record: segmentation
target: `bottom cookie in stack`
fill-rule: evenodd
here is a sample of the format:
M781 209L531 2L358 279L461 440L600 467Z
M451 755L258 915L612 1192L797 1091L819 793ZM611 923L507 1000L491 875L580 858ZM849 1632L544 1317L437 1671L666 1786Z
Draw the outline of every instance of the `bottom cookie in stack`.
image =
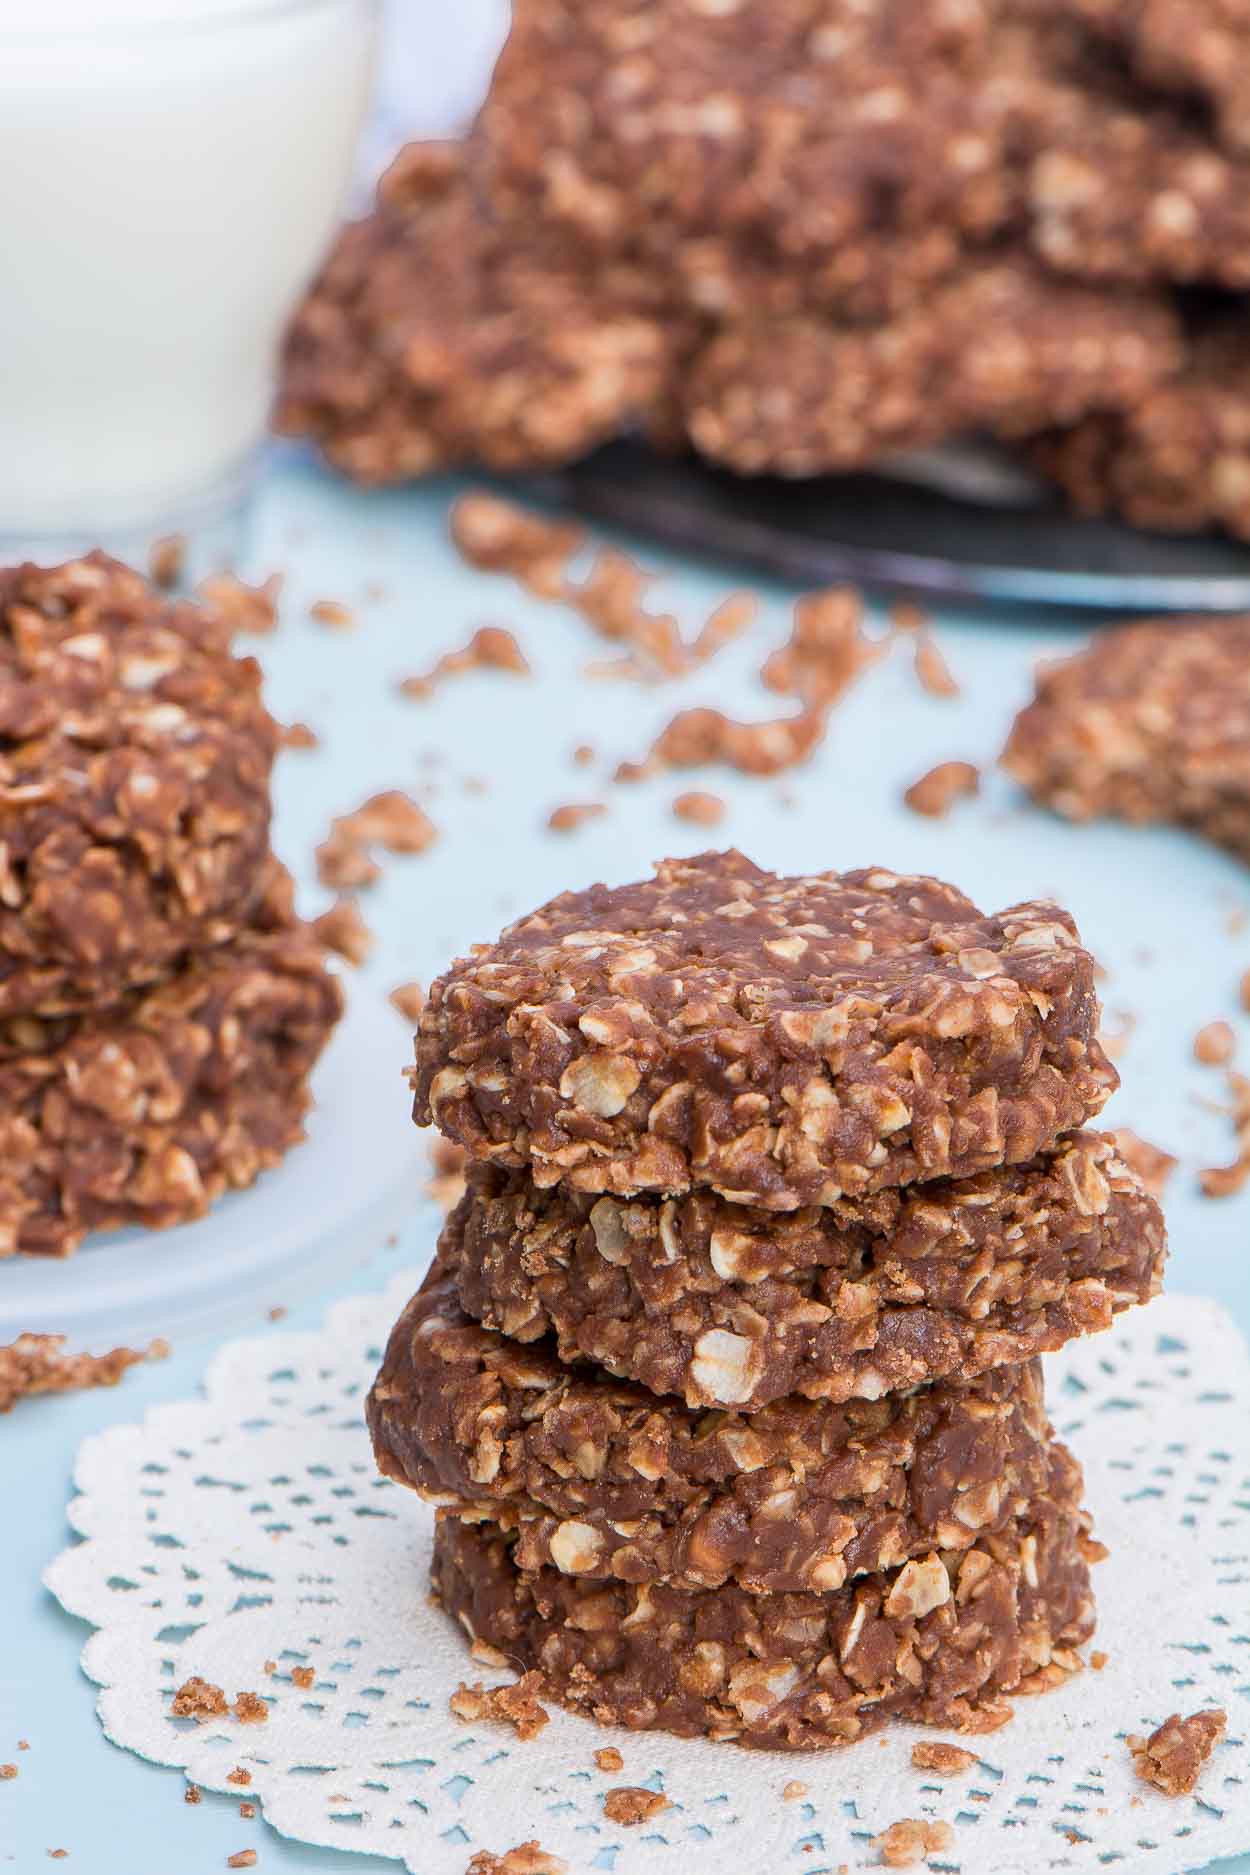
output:
M787 1397L750 1415L697 1411L584 1365L562 1366L549 1342L523 1347L477 1325L459 1307L451 1268L437 1264L393 1331L368 1409L380 1469L441 1505L433 1571L435 1594L472 1637L543 1673L548 1695L605 1722L802 1750L852 1740L894 1716L976 1731L992 1729L1008 1715L1002 1696L1041 1673L1079 1665L1067 1651L1089 1637L1094 1621L1088 1566L1099 1553L1080 1507L1081 1471L1046 1425L1040 1370L1032 1361L874 1401L834 1404Z
M309 1076L342 1011L342 993L308 927L294 916L290 879L274 861L265 891L248 927L230 941L188 957L173 974L105 1008L53 1018L13 1017L0 1023L0 1253L68 1254L88 1232L138 1223L156 1229L198 1217L225 1191L249 1185L299 1141L310 1102Z

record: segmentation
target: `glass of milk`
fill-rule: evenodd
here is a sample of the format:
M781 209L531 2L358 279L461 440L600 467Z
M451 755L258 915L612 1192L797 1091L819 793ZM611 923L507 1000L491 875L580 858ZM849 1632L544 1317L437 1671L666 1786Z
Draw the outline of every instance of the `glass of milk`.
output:
M0 547L113 545L208 523L238 507L265 431L281 330L327 247L341 211L368 93L376 22L374 0L0 0Z

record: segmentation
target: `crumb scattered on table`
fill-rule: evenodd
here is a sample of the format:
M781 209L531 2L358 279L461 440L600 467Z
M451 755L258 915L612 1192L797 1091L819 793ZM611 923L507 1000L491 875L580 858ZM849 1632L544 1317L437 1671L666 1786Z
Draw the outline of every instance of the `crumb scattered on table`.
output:
M298 1665L291 1668L291 1680L296 1687L302 1690L308 1690L314 1686L316 1678L315 1671L311 1667Z
M526 1741L536 1736L549 1722L549 1714L536 1697L542 1689L542 1678L538 1672L527 1672L518 1681L490 1689L480 1682L472 1685L461 1683L448 1701L451 1712L463 1721L472 1723L498 1721L510 1724L520 1739Z
M567 832L576 830L588 820L602 816L607 812L605 804L600 802L569 803L558 806L548 816L547 825L550 830L558 832Z
M426 994L422 984L414 979L397 985L390 993L389 1000L401 1016L415 1024L419 1018L426 1001Z
M933 1772L939 1776L958 1776L971 1769L978 1762L975 1753L945 1741L921 1740L912 1747L911 1762L914 1768Z
M1178 1712L1171 1715L1147 1738L1131 1734L1126 1740L1138 1777L1170 1797L1186 1795L1193 1791L1203 1767L1227 1728L1227 1715L1222 1709L1206 1709L1183 1718Z
M957 800L977 796L980 786L980 772L976 766L966 761L950 760L936 765L910 785L904 792L903 799L906 805L918 814L935 818L945 817Z
M1227 1084L1232 1103L1231 1115L1237 1142L1237 1156L1226 1166L1203 1169L1199 1175L1200 1188L1205 1196L1218 1198L1233 1195L1241 1190L1250 1174L1250 1078L1231 1070L1227 1074Z
M461 496L452 507L449 524L452 541L463 559L482 570L510 574L538 597L555 598L562 596L565 567L582 542L582 528L529 512L490 494L476 491Z
M232 1785L245 1787L250 1785L252 1781L252 1773L244 1767L236 1767L227 1774L226 1782Z
M144 1361L164 1358L170 1350L165 1340L154 1340L144 1351L120 1347L102 1355L63 1352L66 1336L28 1333L19 1336L14 1342L0 1347L0 1414L9 1411L19 1398L116 1385L129 1368Z
M399 790L386 790L372 796L357 809L334 820L326 840L315 850L319 880L335 890L363 888L374 884L382 871L369 850L377 846L393 854L413 855L424 852L437 837L437 830L423 810L411 797Z
M199 1805L202 1801L202 1790L193 1783L188 1783L184 1790L184 1801L191 1805Z
M18 1766L13 1763L0 1764L0 1781L9 1781L18 1777L19 1773Z
M356 967L364 964L373 949L374 936L364 920L356 898L341 894L330 908L311 921L311 933L324 947Z
M626 1827L637 1826L670 1807L670 1801L664 1794L641 1787L619 1787L604 1794L602 1811L608 1820Z
M268 1722L269 1714L269 1707L262 1697L251 1691L241 1691L237 1695L232 1708L234 1714L240 1723L249 1724Z
M1232 1058L1235 1051L1235 1034L1230 1024L1221 1018L1208 1023L1198 1030L1193 1041L1194 1058L1203 1065L1226 1065Z
M666 767L683 768L719 763L753 776L771 776L806 761L823 739L827 716L822 708L805 707L791 717L747 724L730 719L717 709L696 707L679 712L657 737L644 763L622 763L617 771L617 780L641 779Z
M222 1688L197 1676L191 1676L175 1692L171 1706L173 1716L204 1720L226 1716L229 1708Z
M353 628L357 622L356 615L352 609L344 603L329 599L320 599L312 603L309 609L310 617L316 622L331 628L341 630Z
M1108 1663L1110 1657L1105 1651L1095 1650L1090 1653L1090 1666L1095 1671L1102 1671Z
M772 691L796 696L808 707L827 709L844 695L864 671L881 657L886 644L868 639L863 630L863 603L859 593L848 587L835 587L801 596L794 604L792 634L785 646L769 655L760 672L761 682Z
M807 1796L808 1786L800 1780L790 1780L784 1786L781 1793L783 1801L795 1801Z
M882 1865L891 1868L906 1868L920 1865L930 1855L948 1847L954 1836L950 1824L919 1819L900 1819L872 1841L872 1847L877 1850Z
M583 743L576 746L572 752L571 760L575 766L587 766L594 762L596 752L591 744Z
M594 1763L600 1771L611 1774L619 1773L624 1767L624 1760L620 1751L615 1747L608 1746L596 1750L593 1755Z
M425 700L432 696L439 683L448 677L476 670L497 670L521 676L531 675L531 668L515 636L504 627L484 626L477 630L464 647L442 655L428 672L403 679L398 686L401 694L412 700Z
M281 738L283 748L289 750L316 750L320 745L320 738L310 726L302 721L295 721L282 729Z
M258 1860L257 1851L249 1848L237 1852L227 1857L226 1866L231 1869L245 1869L257 1866Z
M960 686L930 631L922 628L917 636L914 649L914 668L917 679L928 694L942 698L957 698L960 694Z
M254 1819L258 1811L255 1803L244 1801L239 1803L239 1813L242 1818L249 1820Z
M672 812L676 818L701 826L715 826L724 818L727 806L721 797L708 792L692 791L677 796L672 803Z
M713 611L706 620L690 645L690 657L697 663L706 663L728 644L736 639L753 623L760 606L755 594L745 588L730 593Z

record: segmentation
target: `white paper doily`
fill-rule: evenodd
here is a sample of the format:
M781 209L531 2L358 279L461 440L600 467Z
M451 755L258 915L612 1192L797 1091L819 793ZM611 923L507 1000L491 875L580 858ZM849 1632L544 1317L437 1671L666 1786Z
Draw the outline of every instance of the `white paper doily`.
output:
M1018 1705L1015 1723L976 1743L979 1762L966 1776L940 1783L909 1765L916 1729L895 1730L850 1749L797 1757L597 1728L556 1709L540 1738L521 1744L506 1727L461 1725L446 1701L461 1679L498 1678L470 1662L458 1632L426 1599L431 1514L408 1492L376 1476L360 1411L389 1327L417 1279L409 1273L382 1295L339 1303L321 1335L275 1335L226 1346L210 1366L204 1399L153 1409L143 1425L110 1429L84 1442L69 1521L84 1540L52 1562L45 1580L64 1606L96 1627L82 1655L109 1738L214 1790L242 1765L268 1820L292 1839L392 1856L415 1875L461 1875L472 1852L535 1838L575 1868L625 1875L724 1875L725 1868L796 1869L814 1875L879 1866L869 1838L903 1816L941 1818L954 1825L953 1843L928 1865L969 1875L1029 1875L1122 1868L1129 1875L1176 1875L1250 1846L1250 1358L1229 1319L1211 1303L1168 1297L1051 1363L1052 1417L1084 1461L1097 1528L1113 1554L1095 1573L1106 1667ZM1135 1779L1123 1735L1212 1704L1229 1710L1229 1730L1191 1799L1167 1800ZM169 1716L170 1694L191 1674L270 1701L268 1724L178 1721ZM603 1818L602 1792L620 1782L664 1788L673 1807L627 1831ZM594 1769L591 1752L611 1739L624 1753L625 1771L610 1779ZM782 1802L783 1784L797 1777L809 1788L806 1800ZM316 1682L301 1690L291 1667L312 1667Z
M98 1349L105 1341L139 1342L155 1336L177 1339L182 1333L236 1330L255 1316L259 1300L289 1305L333 1280L334 1272L357 1255L368 1234L382 1233L404 1214L428 1169L399 1084L411 1048L403 1025L382 999L349 987L348 1008L312 1078L316 1104L306 1122L306 1139L246 1191L227 1194L202 1219L157 1233L135 1226L89 1238L71 1259L19 1257L0 1262L0 1344L28 1331L62 1334Z

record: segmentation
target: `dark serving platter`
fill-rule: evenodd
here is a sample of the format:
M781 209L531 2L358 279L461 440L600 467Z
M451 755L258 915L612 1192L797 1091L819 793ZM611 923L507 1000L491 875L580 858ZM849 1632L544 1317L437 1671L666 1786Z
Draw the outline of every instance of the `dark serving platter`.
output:
M1250 546L1216 535L1171 537L1144 533L1118 523L1074 518L1055 501L987 502L912 481L870 474L802 481L736 477L692 457L660 456L640 443L618 441L573 467L528 480L535 491L561 507L702 555L739 562L800 582L848 581L948 600L1131 612L1250 612Z

